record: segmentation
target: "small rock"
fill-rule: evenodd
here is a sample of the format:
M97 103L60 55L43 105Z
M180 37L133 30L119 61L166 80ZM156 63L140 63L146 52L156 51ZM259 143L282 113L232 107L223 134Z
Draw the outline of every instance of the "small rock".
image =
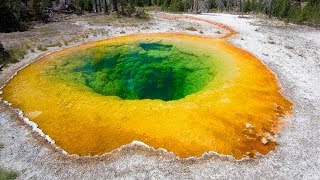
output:
M285 45L284 47L288 49L295 49L291 46Z
M263 137L261 140L261 141L263 144L267 144L268 142L268 140L267 139Z
M246 126L246 128L250 129L254 127L249 123L248 123L244 126Z
M267 139L271 141L276 141L276 139L269 133L265 133L266 140Z

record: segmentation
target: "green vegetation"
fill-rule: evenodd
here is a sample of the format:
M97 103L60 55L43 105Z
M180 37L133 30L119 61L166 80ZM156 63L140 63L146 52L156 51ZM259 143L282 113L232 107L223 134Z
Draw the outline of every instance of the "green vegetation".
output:
M43 45L40 45L36 48L41 51L46 51L47 49L47 47Z
M76 0L76 4L81 10L91 12L93 9L93 2L90 0Z
M47 47L58 47L56 46L61 47L62 45L63 44L59 41L55 41L57 42L47 45ZM38 46L38 49L40 47L40 49L37 50L45 51L46 49L45 48Z
M250 12L267 13L270 17L273 16L286 21L286 22L290 22L306 24L313 25L320 25L320 0L309 0L301 2L296 0L271 0L272 4L267 5L261 0L248 0L243 2L244 3L241 9L242 12L246 13Z
M83 11L97 13L106 12L104 13L109 14L109 11L115 11L117 15L124 16L133 17L141 19L149 19L149 15L141 8L137 7L148 6L152 4L148 1L134 0L111 0L111 6L109 5L107 0L75 0L71 1L63 0L56 0L53 4L53 0L1 0L0 7L0 32L5 32L5 33L17 31L26 31L31 21L41 21L46 23L52 20L53 13L64 13L69 14L73 13L78 14L82 14Z
M84 20L88 20L94 24L101 24L118 23L136 25L135 23L149 19L149 14L144 11L144 9L153 10L161 10L175 12L197 12L216 11L220 10L227 11L237 11L241 13L262 13L266 14L270 17L276 17L287 22L310 25L320 25L320 0L264 0L240 0L239 3L232 0L226 0L222 1L218 0L152 0L110 0L109 4L107 0L80 0L68 1L56 0L54 3L50 0L3 0L0 4L0 32L22 31L26 30L31 21L40 21L47 22L48 18L48 8L55 9L60 8L62 12L75 13L84 11L100 13L96 15L84 16ZM5 50L1 44L0 49L0 67L9 63L13 63L24 57L30 46L27 42L18 47L12 47ZM41 51L46 51L48 47L68 45L72 42L78 42L80 37L71 39L58 41L47 46L41 45L36 48ZM43 35L55 34L60 32L46 25L42 25L40 30ZM196 27L189 27L185 30L193 31L197 31ZM105 32L93 32L94 37L98 33L105 34ZM88 35L85 35L81 38L88 38ZM111 11L116 11L116 13L108 13ZM125 34L122 30L119 34ZM31 52L36 51L32 47ZM216 33L220 34L222 32L218 31ZM100 12L106 12L102 14ZM203 33L201 30L199 33Z
M48 22L51 20L53 12L66 13L73 13L80 14L85 11L87 12L111 14L115 14L119 17L123 16L144 19L142 20L149 19L149 15L143 10L161 10L173 12L193 12L197 13L201 12L218 11L236 11L242 13L262 13L282 19L288 22L300 23L314 25L320 25L320 0L242 0L238 1L232 0L108 0L76 0L70 1L56 0L53 4L53 0L3 0L0 4L0 32L22 31L26 30L30 21L39 21Z
M237 11L241 13L262 13L282 19L288 22L300 23L312 25L320 25L320 0L308 0L304 1L296 0L273 0L269 1L265 0L240 0L240 2L231 0L226 0L222 1L218 0L200 0L196 1L190 0L155 0L153 3L154 5L161 6L163 10L174 12L183 12L190 11L194 12L223 11Z
M13 180L17 178L18 177L18 173L14 171L8 170L1 167L0 168L0 180Z
M1 0L0 7L0 32L2 32L23 31L27 29L26 23L22 23L27 19L26 11L25 7L24 9L21 1L13 0L14 1L8 0Z
M67 45L68 47L69 43L68 41L64 39L63 42L66 47Z
M187 27L186 30L191 31L196 31L198 30L194 27Z
M12 63L18 62L20 59L24 58L24 57L26 53L26 49L20 48L14 48L12 49L11 49L8 51L10 55L9 62Z
M13 63L17 62L24 57L27 51L30 47L27 43L20 45L22 46L12 48L8 50L5 50L2 44L0 42L0 66L3 65L5 65L9 63Z
M110 5L107 0L76 0L76 7L81 11L94 12L98 13L103 12L109 14L110 11L115 12L113 11L118 12L118 15L122 15L131 17L135 17L143 19L148 19L149 17L147 13L142 9L140 7L140 9L137 7L151 6L152 4L150 0L110 0Z
M2 0L0 4L0 32L4 32L23 31L27 30L28 24L28 22L41 20L46 21L47 16L46 18L44 11L44 5L49 5L49 4L45 2L50 2L47 0Z

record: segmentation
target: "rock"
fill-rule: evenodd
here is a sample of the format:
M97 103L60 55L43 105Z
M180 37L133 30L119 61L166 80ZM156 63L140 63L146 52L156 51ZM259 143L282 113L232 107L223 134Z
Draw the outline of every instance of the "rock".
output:
M268 142L268 141L264 136L261 140L261 141L263 144L267 144Z
M244 126L246 126L246 128L250 129L254 127L249 123L248 123Z

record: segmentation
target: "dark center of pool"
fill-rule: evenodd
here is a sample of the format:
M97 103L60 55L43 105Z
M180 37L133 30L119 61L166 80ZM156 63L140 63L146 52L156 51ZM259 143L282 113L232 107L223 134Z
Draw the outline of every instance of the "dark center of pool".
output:
M108 96L117 96L127 100L156 99L160 99L165 101L181 99L188 95L199 91L204 88L209 81L213 78L214 74L213 67L208 66L205 62L207 57L204 55L198 55L190 52L182 51L169 44L155 43L140 43L135 46L122 45L110 48L106 54L101 57L91 59L81 66L74 70L80 72L84 78L85 84L96 92Z

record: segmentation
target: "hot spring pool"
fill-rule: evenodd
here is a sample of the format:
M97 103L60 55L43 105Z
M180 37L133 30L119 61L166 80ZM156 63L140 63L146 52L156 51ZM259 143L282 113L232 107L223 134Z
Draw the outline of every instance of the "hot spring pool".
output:
M213 78L215 73L214 61L210 61L210 58L220 58L213 55L207 55L203 53L198 53L194 54L178 48L171 43L167 44L159 42L137 42L121 44L112 46L108 45L104 45L92 48L75 59L66 62L71 63L66 66L62 66L53 69L53 74L60 70L64 73L67 68L70 75L73 76L80 73L80 77L78 81L91 88L98 93L107 96L117 96L125 100L144 99L159 99L167 101L180 99L186 96L202 90ZM82 65L78 65L79 61L83 60Z
M40 129L54 140L56 144L71 154L86 155L97 155L106 153L135 140L141 141L155 148L163 148L174 153L180 157L200 156L206 151L215 151L221 154L233 155L237 158L254 155L258 153L266 154L275 148L275 143L267 137L277 132L282 117L289 112L292 104L282 96L275 75L256 58L249 53L229 44L223 39L214 39L206 37L174 33L158 33L156 34L141 34L119 37L73 47L45 56L21 70L2 90L2 98L10 102L15 107L23 111L25 116L39 125Z

